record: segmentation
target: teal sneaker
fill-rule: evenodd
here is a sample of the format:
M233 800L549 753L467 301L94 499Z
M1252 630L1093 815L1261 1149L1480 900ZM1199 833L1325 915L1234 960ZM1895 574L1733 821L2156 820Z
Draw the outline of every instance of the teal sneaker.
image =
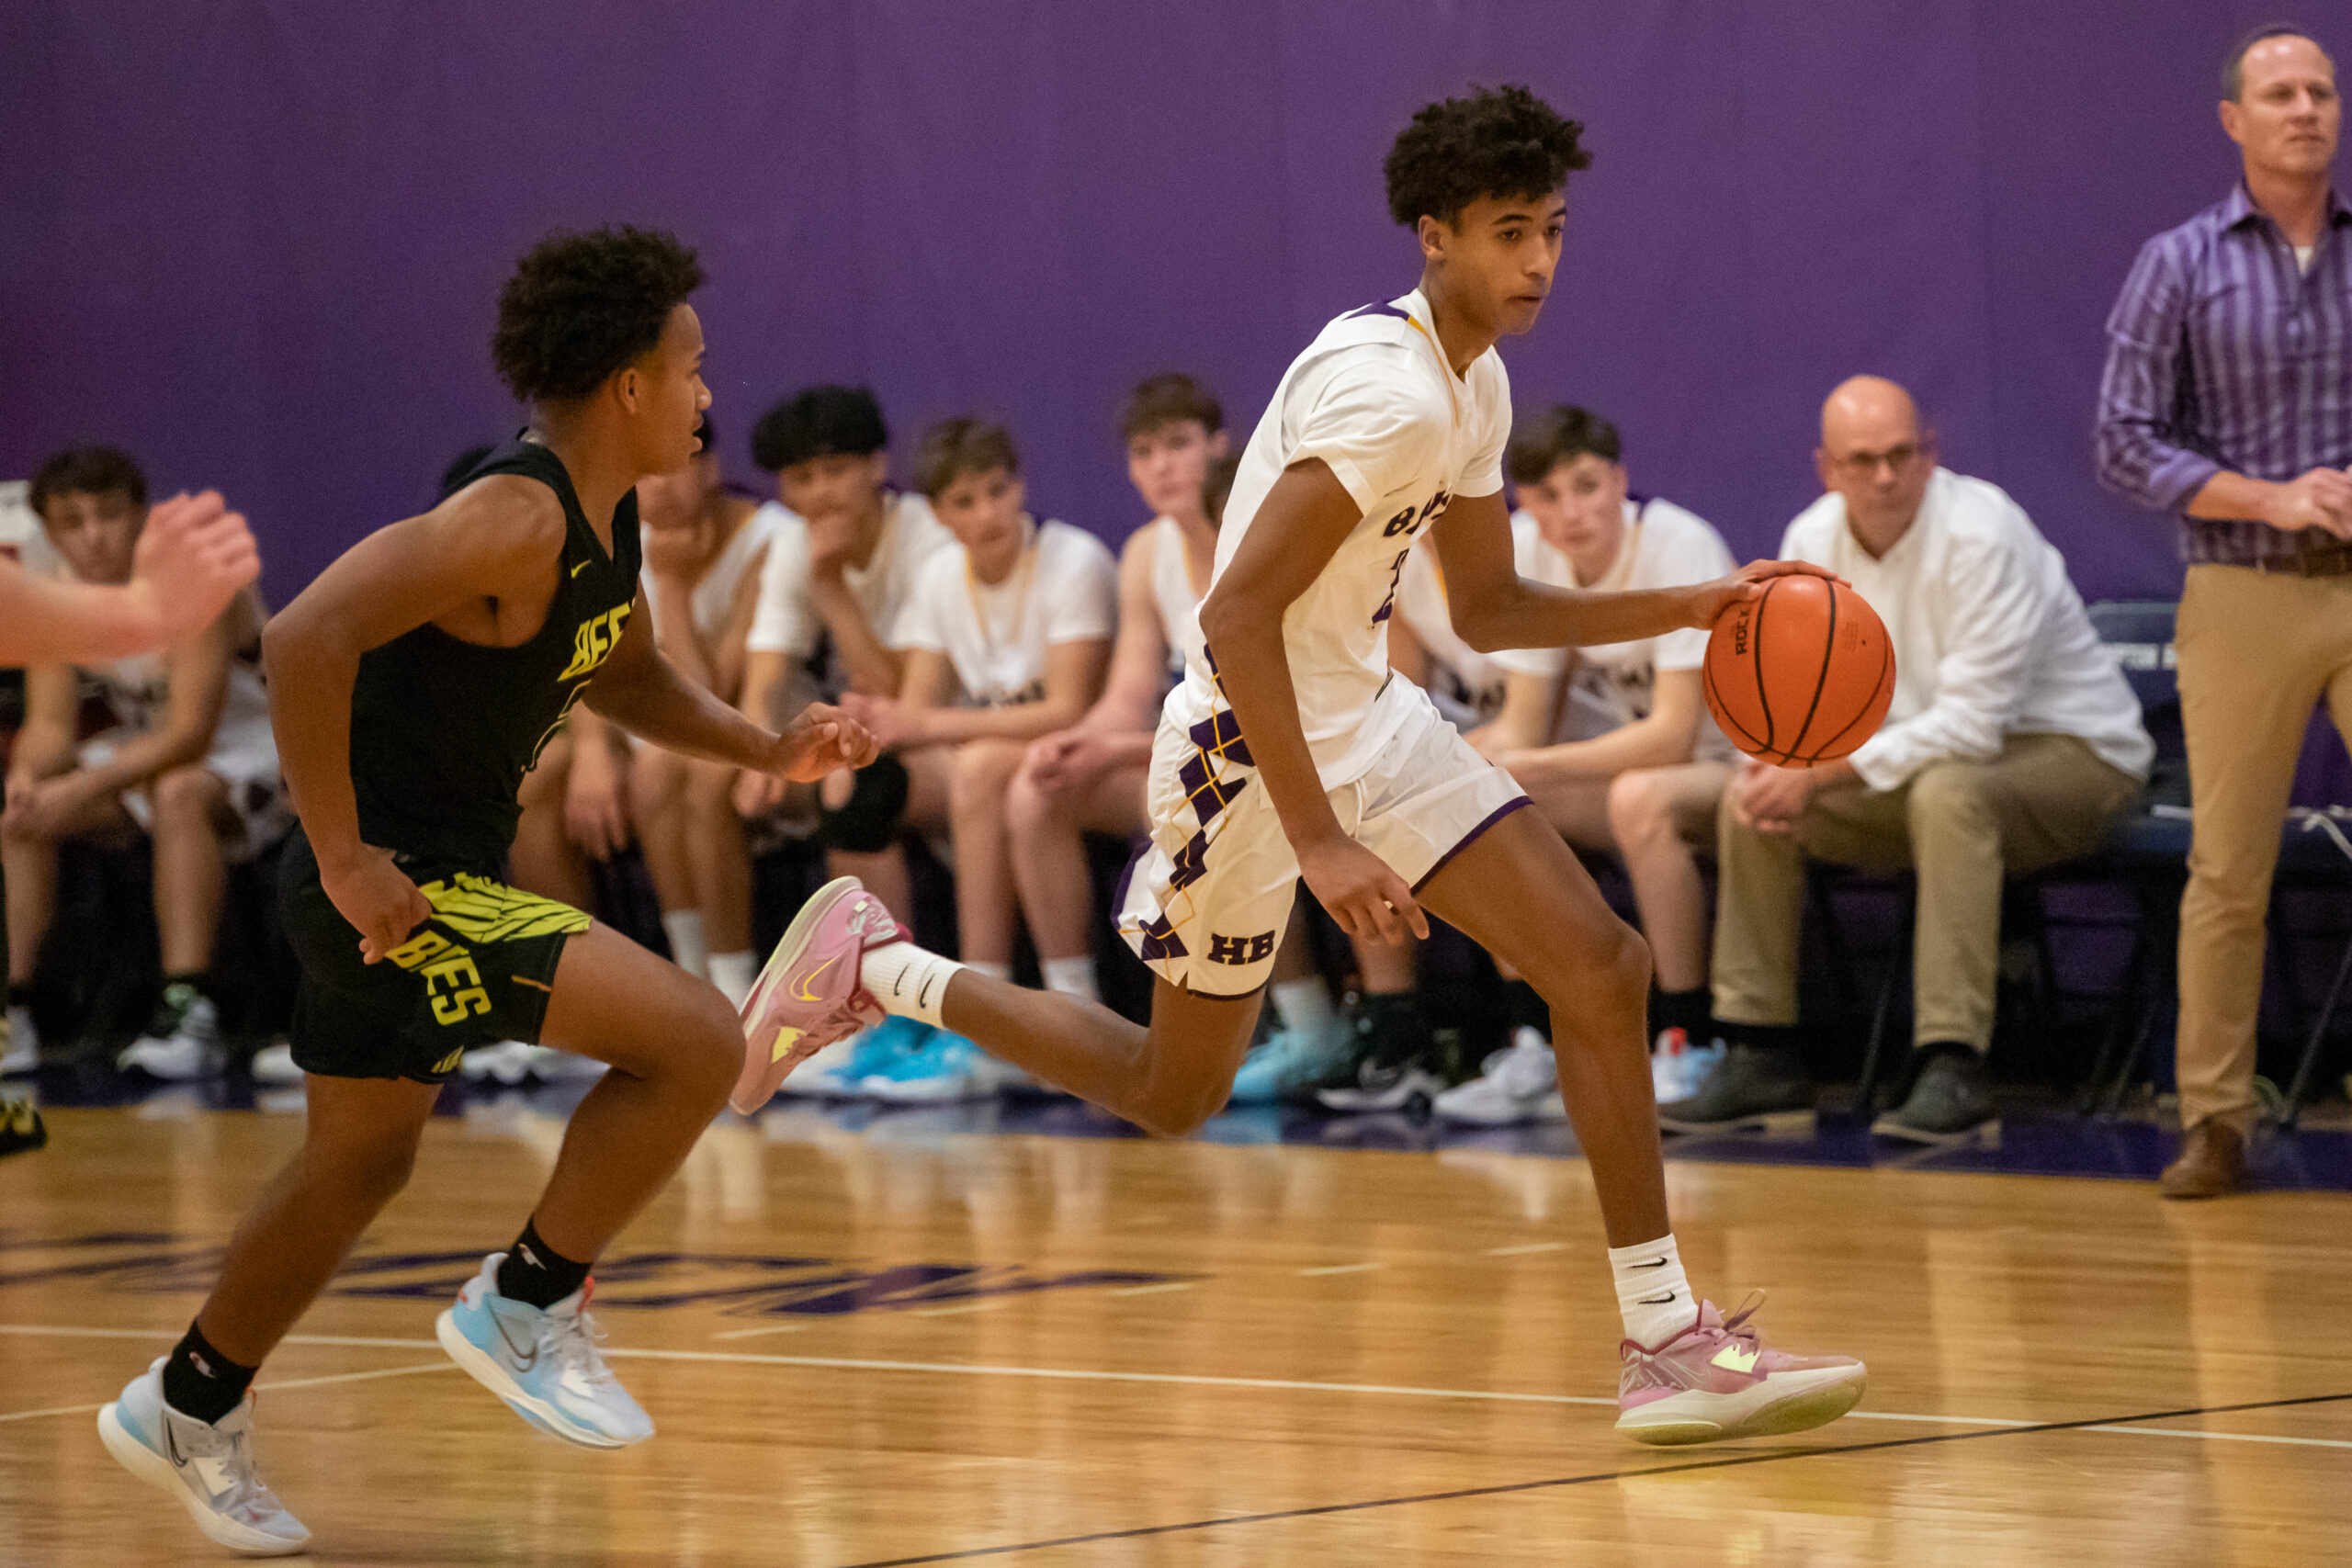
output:
M1228 1103L1235 1105L1270 1104L1299 1097L1347 1063L1349 1042L1344 1031L1335 1029L1317 1035L1315 1032L1278 1030L1247 1054L1236 1075Z
M162 1371L166 1360L159 1358L97 1414L97 1428L107 1452L135 1477L177 1499L210 1540L251 1557L289 1555L304 1551L311 1535L258 1477L248 1439L254 1400L250 1390L239 1406L216 1423L208 1424L167 1406L162 1393Z
M496 1271L505 1253L490 1254L479 1273L463 1287L455 1304L436 1319L436 1338L456 1362L532 1425L567 1440L591 1448L612 1449L632 1445L653 1435L653 1424L605 1365L586 1307L594 1281L545 1311L502 1296L495 1287Z
M863 1091L870 1098L898 1104L942 1104L991 1099L1006 1089L1028 1084L1026 1074L990 1056L969 1039L943 1029L934 1030L918 1048L901 1054L883 1069L863 1079Z

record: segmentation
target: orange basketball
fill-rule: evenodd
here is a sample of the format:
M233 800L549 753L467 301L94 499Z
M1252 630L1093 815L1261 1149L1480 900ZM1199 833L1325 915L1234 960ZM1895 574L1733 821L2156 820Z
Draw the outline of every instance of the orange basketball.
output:
M1803 768L1849 756L1875 733L1888 711L1894 689L1894 665L1889 635L1876 612L1851 587L1810 575L1768 579L1758 597L1736 606L1718 619L1713 630L1703 666L1702 685L1715 722L1740 750L1770 764Z

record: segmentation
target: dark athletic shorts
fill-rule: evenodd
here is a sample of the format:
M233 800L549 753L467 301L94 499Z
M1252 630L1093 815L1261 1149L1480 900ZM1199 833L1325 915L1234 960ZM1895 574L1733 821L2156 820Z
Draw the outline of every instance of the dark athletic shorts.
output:
M593 922L587 913L502 884L493 866L397 855L399 868L419 886L435 913L403 943L374 965L363 961L358 934L327 898L308 838L298 829L288 841L280 870L281 921L301 968L289 1043L295 1063L308 1072L340 1077L402 1078L437 1084L457 1069L465 1050L510 1039L537 1043L564 943Z

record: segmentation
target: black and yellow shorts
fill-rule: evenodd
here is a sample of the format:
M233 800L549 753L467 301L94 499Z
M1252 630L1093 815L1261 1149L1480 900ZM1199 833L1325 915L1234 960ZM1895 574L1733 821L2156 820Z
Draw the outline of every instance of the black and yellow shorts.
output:
M435 914L379 964L365 963L357 932L326 897L307 838L298 830L288 844L280 870L281 919L301 970L289 1040L294 1062L305 1071L333 1077L442 1081L457 1069L466 1050L507 1040L537 1043L564 944L593 923L588 914L498 882L494 867L401 856L399 868L421 887Z

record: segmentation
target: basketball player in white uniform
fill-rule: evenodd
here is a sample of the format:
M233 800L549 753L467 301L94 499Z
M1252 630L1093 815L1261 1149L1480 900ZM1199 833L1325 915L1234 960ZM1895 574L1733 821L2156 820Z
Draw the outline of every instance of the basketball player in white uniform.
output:
M121 1054L119 1065L175 1080L208 1077L224 1066L217 1013L205 990L230 865L270 845L291 825L255 653L264 617L257 594L247 588L210 622L161 651L35 667L27 673L27 722L10 762L0 841L7 874L11 999L21 997L54 910L58 844L64 839L139 829L151 838L165 995L145 1033ZM47 538L74 581L100 586L128 582L146 514L144 478L121 458L125 472L112 480L83 476L38 488L35 499ZM95 685L117 724L86 742L77 739L82 682ZM30 1037L30 1018L11 1009L11 1039Z
M1455 626L1476 649L1615 643L1713 622L1794 563L1761 562L1702 586L1615 594L1549 588L1517 576L1499 466L1510 420L1508 383L1494 342L1533 326L1559 257L1566 172L1585 164L1577 127L1517 86L1429 105L1398 139L1385 164L1391 214L1416 231L1425 267L1418 289L1340 317L1293 363L1242 457L1201 617L1204 644L1165 707L1151 773L1154 846L1134 873L1120 928L1159 977L1148 1031L1074 998L1007 986L916 947L865 892L831 888L804 910L802 936L781 946L763 994L805 1000L763 1015L795 1031L776 1059L842 1028L865 1005L935 1022L1156 1134L1184 1134L1217 1111L1252 1029L1296 881L1301 878L1350 934L1426 935L1423 903L1521 972L1552 1004L1561 1087L1596 1185L1622 1311L1620 1431L1646 1443L1685 1443L1806 1429L1839 1416L1860 1396L1865 1370L1849 1359L1804 1359L1763 1348L1748 1308L1725 1318L1691 1292L1668 1223L1645 1028L1648 954L1509 776L1479 756L1411 682L1391 677L1384 648L1397 578L1416 537L1434 526ZM854 956L854 987L832 979Z

